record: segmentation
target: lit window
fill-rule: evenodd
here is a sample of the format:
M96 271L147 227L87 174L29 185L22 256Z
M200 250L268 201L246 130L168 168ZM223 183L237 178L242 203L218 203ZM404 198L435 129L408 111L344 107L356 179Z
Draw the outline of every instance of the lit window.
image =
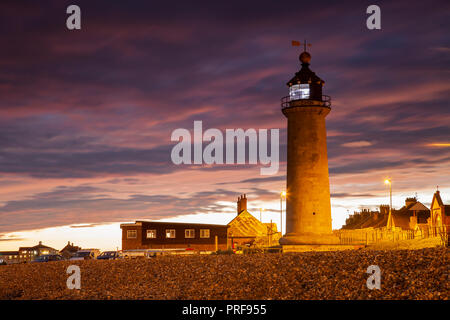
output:
M133 239L137 238L137 231L135 230L127 230L127 239Z
M175 238L175 229L166 229L166 238Z
M290 100L309 99L310 95L310 91L309 84L298 84L290 87Z
M208 229L201 229L200 232L200 238L210 238L210 230Z
M185 229L185 238L195 238L195 230L193 229Z
M147 230L147 238L156 238L156 230Z

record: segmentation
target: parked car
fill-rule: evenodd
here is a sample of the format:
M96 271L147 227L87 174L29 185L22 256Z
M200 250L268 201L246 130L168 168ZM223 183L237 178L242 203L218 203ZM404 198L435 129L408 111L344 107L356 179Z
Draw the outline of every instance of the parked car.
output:
M83 249L83 250L76 251L78 252L71 258L70 259L71 261L76 260L86 260L95 259L98 255L101 252L97 249Z
M106 252L102 252L97 258L99 260L112 260L118 258L119 255L117 251L104 251Z
M145 258L148 250L146 249L131 249L129 250L122 250L119 254L119 258L129 259L140 258Z
M35 258L32 262L35 263L45 262L56 261L60 261L65 259L60 255L56 254L49 254L47 255L42 255Z

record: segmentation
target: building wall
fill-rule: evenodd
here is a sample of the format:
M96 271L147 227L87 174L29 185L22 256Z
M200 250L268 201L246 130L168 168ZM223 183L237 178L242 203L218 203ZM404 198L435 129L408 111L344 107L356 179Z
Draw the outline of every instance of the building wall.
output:
M0 252L0 259L9 264L14 263L18 263L20 262L19 255L18 251L3 251L5 252Z
M317 106L309 100L299 102L291 102L290 107L283 109L283 113L288 119L287 177L286 220L286 233L280 241L281 245L296 244L337 244L339 240L332 233L330 194L327 152L325 117L330 112L328 108Z
M431 211L431 215L429 219L428 220L428 225L432 228L442 231L445 230L450 233L450 216L447 216L445 212L445 205L441 205L436 201L432 204Z
M60 253L56 249L42 245L41 241L37 246L29 247L20 247L19 250L19 258L20 262L30 262L34 260L37 257L41 255L52 254L56 254Z
M128 225L122 225L122 250L139 249L159 249L182 248L190 248L197 250L214 251L216 247L215 244L215 238L217 235L218 247L221 250L226 250L228 246L227 235L227 226L195 224L169 223L154 222L140 222L140 224ZM209 238L200 238L200 229L210 229L210 234ZM175 238L166 238L166 229L175 229ZM185 229L193 229L195 234L193 238L185 238ZM127 237L128 230L136 230L136 239L131 239ZM147 230L156 230L156 238L147 238Z

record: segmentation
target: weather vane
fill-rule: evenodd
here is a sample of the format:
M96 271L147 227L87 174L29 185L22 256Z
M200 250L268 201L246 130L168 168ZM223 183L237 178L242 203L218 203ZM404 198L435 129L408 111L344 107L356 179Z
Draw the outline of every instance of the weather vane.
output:
M307 47L311 47L311 44L309 43L307 43L306 39L303 44L300 41L292 40L292 46L299 46L303 45L304 47L304 51L306 51L306 47L309 46Z

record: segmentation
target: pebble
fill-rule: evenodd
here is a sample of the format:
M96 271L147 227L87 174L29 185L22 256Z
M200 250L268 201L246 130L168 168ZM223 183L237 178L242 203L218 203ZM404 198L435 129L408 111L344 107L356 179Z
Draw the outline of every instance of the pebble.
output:
M0 299L220 299L258 299L267 300L294 299L433 299L449 300L449 248L430 248L418 250L398 250L384 251L364 250L329 252L312 252L279 254L275 253L243 255L208 255L166 256L150 259L99 261L67 261L0 266ZM69 290L66 286L67 275L66 270L70 264L78 264L81 269L81 290ZM381 290L369 290L366 285L366 281L369 276L366 272L368 265L378 265L381 270Z

